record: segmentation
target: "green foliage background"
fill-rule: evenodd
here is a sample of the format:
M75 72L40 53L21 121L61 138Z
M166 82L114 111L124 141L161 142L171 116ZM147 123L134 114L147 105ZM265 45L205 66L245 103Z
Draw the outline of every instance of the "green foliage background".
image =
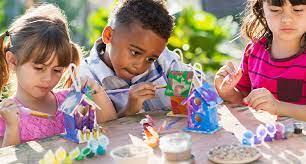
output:
M227 42L232 39L238 30L238 24L233 21L233 17L229 16L218 20L215 16L207 12L199 10L195 10L190 7L184 9L180 12L175 15L176 19L176 24L172 35L168 43L168 47L172 50L179 48L183 50L184 57L183 61L186 63L198 63L202 64L205 72L210 71L215 72L219 68L220 68L224 61L225 61L231 58L221 50L220 50L219 46ZM90 24L89 29L89 34L90 45L93 45L94 41L101 35L103 29L107 24L107 18L109 14L110 10L108 9L102 8L97 11L92 13L89 17L88 22Z
M184 57L183 61L186 63L200 63L203 67L204 72L209 72L214 73L227 60L231 58L227 53L230 49L225 50L220 47L222 47L232 39L233 39L238 30L238 24L234 22L232 16L229 16L218 20L213 14L200 10L195 10L191 7L187 7L175 14L176 20L176 24L172 35L169 41L168 48L172 50L179 48L183 50ZM73 0L73 3L65 0L40 0L36 3L46 2L56 4L64 11L70 24L70 32L72 39L81 45L85 51L88 51L94 43L96 39L100 37L104 27L107 25L108 17L113 7L105 8L100 8L94 11L89 11L89 0ZM24 4L17 1L5 0L0 0L0 28L1 32L4 32L13 19L15 17L22 14L25 10ZM5 98L10 94L6 93L11 89L7 89L1 94L4 94L0 98Z

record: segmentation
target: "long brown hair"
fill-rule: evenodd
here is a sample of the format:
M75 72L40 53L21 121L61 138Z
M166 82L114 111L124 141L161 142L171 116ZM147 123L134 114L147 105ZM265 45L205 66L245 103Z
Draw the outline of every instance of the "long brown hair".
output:
M241 35L253 41L258 40L264 37L268 38L267 39L267 47L270 47L272 42L273 36L272 32L271 31L268 26L267 22L264 16L263 6L263 2L266 2L272 5L277 6L283 6L286 2L286 0L247 0L247 4L244 13L245 15L242 22L241 31ZM298 5L306 5L306 0L289 0L289 1L293 6ZM301 52L305 50L306 43L305 36L306 34L304 34L301 39Z
M11 51L17 58L17 66L25 63L31 61L37 64L43 64L50 60L57 59L60 67L67 67L70 63L74 63L78 65L80 61L81 51L78 45L72 42L69 35L69 32L66 18L59 8L50 4L45 4L32 8L26 11L27 12L12 23L7 31L0 36L0 75L1 73L0 86L1 91L8 81L10 72L5 56L7 51ZM8 37L6 42L4 37Z

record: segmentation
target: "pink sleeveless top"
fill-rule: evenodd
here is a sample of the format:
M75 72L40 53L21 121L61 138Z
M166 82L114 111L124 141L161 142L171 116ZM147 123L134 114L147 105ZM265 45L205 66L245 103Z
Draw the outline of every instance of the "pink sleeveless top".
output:
M58 92L54 93L57 103L57 110L54 118L50 119L47 119L34 116L23 113L20 113L19 118L19 126L20 138L22 143L25 142L29 141L48 137L56 135L64 132L64 115L59 109L62 103L65 99L68 92L67 90L63 90ZM4 136L5 130L5 124L4 120L0 117L0 136ZM13 98L14 101L18 104L22 106L24 106L24 105L20 103L17 99Z

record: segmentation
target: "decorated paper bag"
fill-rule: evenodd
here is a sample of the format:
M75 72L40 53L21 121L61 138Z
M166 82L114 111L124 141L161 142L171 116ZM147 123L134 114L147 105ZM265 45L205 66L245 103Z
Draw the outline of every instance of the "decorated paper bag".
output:
M182 115L187 115L187 110L186 105L182 105L181 102L189 95L192 83L193 77L193 72L189 65L185 65L177 64L172 67L168 74L168 83L165 91L165 95L170 96L171 104L171 109L173 114ZM177 49L172 52L179 53L182 61L183 57L182 59L183 56L181 50Z

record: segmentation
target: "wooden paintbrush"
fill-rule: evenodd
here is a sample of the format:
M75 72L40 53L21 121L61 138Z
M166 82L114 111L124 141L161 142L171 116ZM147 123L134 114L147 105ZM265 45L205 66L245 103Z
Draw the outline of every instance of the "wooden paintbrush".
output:
M106 90L107 95L108 94L117 93L123 92L127 92L131 89L129 88L124 88L126 89L122 89L110 90ZM158 85L154 87L157 89L167 88L166 87L167 85Z

